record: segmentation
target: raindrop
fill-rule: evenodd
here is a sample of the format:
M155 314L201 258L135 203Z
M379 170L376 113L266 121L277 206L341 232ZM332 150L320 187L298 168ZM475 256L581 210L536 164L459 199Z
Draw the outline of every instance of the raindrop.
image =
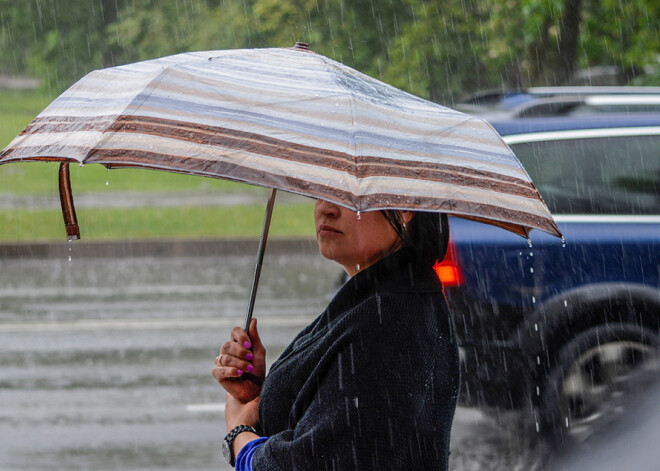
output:
M536 392L537 396L540 396L540 390L539 386L536 386Z
M377 295L376 297L377 305L377 310L379 319L379 323L382 324L382 320L381 301L380 296Z
M539 324L535 323L535 331L536 331L540 330L538 329L538 325Z
M357 219L360 220L361 218L361 213L358 209L357 214Z
M68 255L68 262L71 262L72 260L72 256L70 255Z
M530 257L533 257L534 255L533 251L530 251L529 254Z
M538 433L540 430L538 421L536 421L536 432Z
M355 266L357 271L361 270L360 269L360 264L356 264L356 266Z
M534 304L536 303L536 299L535 296L532 296L532 303ZM537 329L538 331L538 328Z
M532 267L530 267L530 273L534 273L534 268Z
M567 300L564 300L564 306L567 307Z
M540 365L540 356L537 356L537 364Z
M532 248L533 246L531 239L527 238L527 240L529 248Z
M566 246L566 242L564 236L561 237L562 244L562 248L565 248Z
M109 181L107 178L105 184L107 186L109 186Z
M565 417L565 427L568 428L569 426L569 422L568 417Z

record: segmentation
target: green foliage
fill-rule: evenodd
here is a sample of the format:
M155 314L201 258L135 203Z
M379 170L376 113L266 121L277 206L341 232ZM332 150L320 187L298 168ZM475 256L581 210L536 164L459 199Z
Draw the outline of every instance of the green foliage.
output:
M490 85L485 64L482 59L485 52L485 38L484 22L486 14L480 1L450 0L441 3L434 0L421 2L410 1L409 10L413 18L402 26L398 41L390 43L389 50L390 61L384 72L384 79L397 86L434 101L451 104L456 96L462 94L467 90L474 90Z
M583 66L594 64L610 64L619 66L629 79L642 72L642 68L657 66L660 40L660 2L653 0L628 0L624 2L617 0L591 0L585 15L581 45L582 52L580 61Z
M80 2L64 0L0 0L0 21L2 25L0 36L0 58L9 72L26 72L44 79L46 86L55 91L61 91L90 70L115 64L114 59L108 45L107 26L115 21L119 11L129 0L99 0Z
M518 86L564 84L577 67L584 68L601 65L616 65L622 70L624 81L632 79L646 69L657 66L660 49L660 3L655 0L628 0L624 2L617 0L524 0L520 2L512 0L486 0L490 5L492 34L487 54L508 84ZM570 40L575 33L575 41Z
M540 85L565 83L578 66L617 65L626 77L643 83L642 72L657 66L660 49L660 3L656 0L451 0L163 0L93 0L82 2L67 0L0 0L0 73L30 73L44 79L57 92L92 69L192 50L255 47L287 47L298 41L309 42L314 50L419 95L438 101L451 103L455 96L488 87Z

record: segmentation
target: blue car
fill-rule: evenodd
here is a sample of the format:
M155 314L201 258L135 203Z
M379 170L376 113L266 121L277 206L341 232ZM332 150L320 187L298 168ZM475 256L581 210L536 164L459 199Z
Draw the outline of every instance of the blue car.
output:
M529 241L497 228L458 218L450 218L451 238L449 254L438 269L453 314L461 346L463 387L460 400L465 404L485 408L528 410L538 431L572 443L583 442L626 409L626 399L640 384L640 372L651 370L657 376L660 339L660 114L631 113L518 119L491 122L515 152L531 176L565 236L565 242L533 230Z

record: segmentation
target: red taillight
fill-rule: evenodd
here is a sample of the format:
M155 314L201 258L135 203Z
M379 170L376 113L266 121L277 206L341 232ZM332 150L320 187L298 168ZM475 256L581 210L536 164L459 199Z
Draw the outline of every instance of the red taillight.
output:
M450 241L447 248L447 251L444 258L440 264L437 260L433 267L442 283L443 287L453 287L463 285L463 279L456 255L456 250L454 244Z

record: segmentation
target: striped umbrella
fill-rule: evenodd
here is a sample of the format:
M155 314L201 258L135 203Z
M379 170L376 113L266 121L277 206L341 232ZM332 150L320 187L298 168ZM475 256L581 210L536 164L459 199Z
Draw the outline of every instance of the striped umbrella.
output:
M59 183L69 238L78 238L68 177L68 162L103 164L108 167L141 167L228 179L328 200L356 211L387 209L436 211L490 223L526 237L534 227L558 236L562 235L524 168L493 128L485 121L418 98L309 50L307 45L300 43L291 48L213 51L186 53L91 72L58 97L0 153L0 163L31 160L62 161Z

